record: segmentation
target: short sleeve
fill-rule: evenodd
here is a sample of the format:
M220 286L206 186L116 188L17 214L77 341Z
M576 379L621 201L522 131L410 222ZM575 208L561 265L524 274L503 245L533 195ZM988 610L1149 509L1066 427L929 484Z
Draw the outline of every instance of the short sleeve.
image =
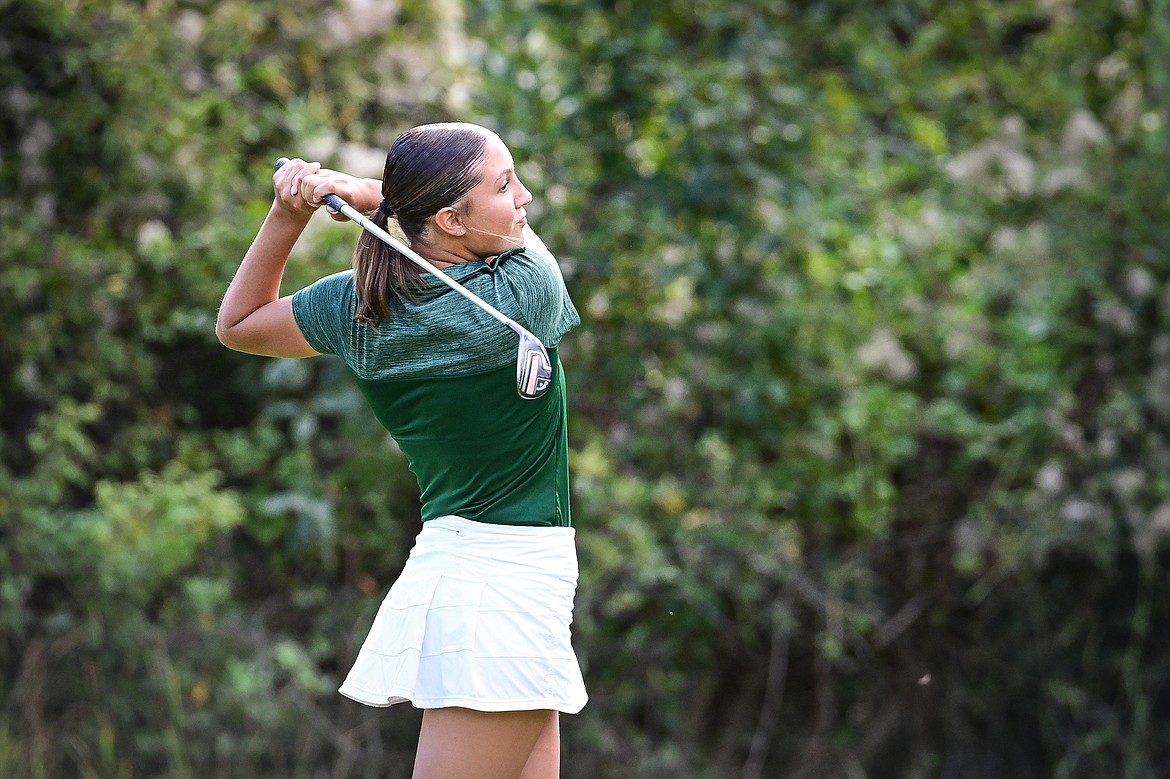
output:
M294 293L292 300L292 309L295 321L308 343L316 350L324 354L333 354L346 358L350 341L349 334L353 325L355 298L352 278L353 272L349 270L330 275Z

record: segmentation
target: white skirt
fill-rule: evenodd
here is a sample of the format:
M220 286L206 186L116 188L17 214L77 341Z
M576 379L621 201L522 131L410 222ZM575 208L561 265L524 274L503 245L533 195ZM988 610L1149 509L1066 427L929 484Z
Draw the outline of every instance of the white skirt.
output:
M578 573L573 527L527 527L487 524L448 515L425 522L402 573L387 594L340 693L363 704L382 707L406 701L422 709L458 706L483 711L552 709L572 714L580 711L588 700L580 668L570 642L570 626Z

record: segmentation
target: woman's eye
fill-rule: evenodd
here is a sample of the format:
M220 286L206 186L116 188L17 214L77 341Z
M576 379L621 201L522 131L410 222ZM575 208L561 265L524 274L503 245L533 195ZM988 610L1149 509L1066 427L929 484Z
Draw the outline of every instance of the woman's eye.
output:
M509 183L508 181L505 181L501 187L500 190L502 192L506 191L508 189Z

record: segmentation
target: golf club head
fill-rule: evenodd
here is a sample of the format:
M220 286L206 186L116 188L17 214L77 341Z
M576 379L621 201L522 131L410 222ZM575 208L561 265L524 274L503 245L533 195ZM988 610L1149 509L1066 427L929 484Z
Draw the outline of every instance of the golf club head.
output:
M517 385L519 394L526 399L536 399L543 395L552 384L552 367L548 354L543 345L536 337L526 332L521 332L517 362Z

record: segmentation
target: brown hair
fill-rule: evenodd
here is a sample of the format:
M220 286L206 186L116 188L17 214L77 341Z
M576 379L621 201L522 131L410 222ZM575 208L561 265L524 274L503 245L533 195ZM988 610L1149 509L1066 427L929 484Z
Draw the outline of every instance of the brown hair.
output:
M486 152L488 131L476 125L464 123L440 123L416 127L400 135L388 152L382 182L383 205L370 216L373 223L385 228L391 214L395 217L408 242L413 245L426 232L432 217L442 209L452 205L469 192L480 180L479 163ZM389 318L393 297L413 299L412 290L420 288L420 269L403 255L367 232L362 232L354 257L354 280L357 296L356 321L374 326Z

